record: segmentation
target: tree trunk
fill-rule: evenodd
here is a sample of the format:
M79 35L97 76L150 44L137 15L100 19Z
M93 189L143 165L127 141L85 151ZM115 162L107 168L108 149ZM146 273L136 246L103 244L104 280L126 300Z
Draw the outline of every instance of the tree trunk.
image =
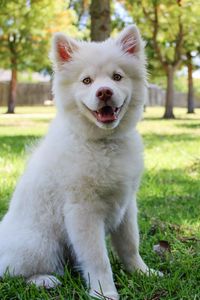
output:
M192 57L190 53L187 53L187 59L188 57L187 61L188 75L188 88L187 101L188 113L194 113L194 104L193 87L193 78L192 73L193 69L192 62Z
M103 41L108 38L109 38L111 30L111 26L110 9L110 0L92 0L90 8L91 22L91 40L94 41Z
M165 112L163 118L166 119L174 119L175 117L173 112L173 108L174 102L173 104L174 98L174 86L173 82L175 70L173 66L169 65L167 68L167 89L166 93L165 108Z
M17 70L16 66L13 66L12 70L10 71L12 72L11 75L10 88L8 102L8 108L7 113L14 113L16 101L17 87Z
M10 83L10 87L8 101L8 107L7 114L14 114L15 112L15 108L17 93L17 64L15 58L13 58L12 61L11 79Z

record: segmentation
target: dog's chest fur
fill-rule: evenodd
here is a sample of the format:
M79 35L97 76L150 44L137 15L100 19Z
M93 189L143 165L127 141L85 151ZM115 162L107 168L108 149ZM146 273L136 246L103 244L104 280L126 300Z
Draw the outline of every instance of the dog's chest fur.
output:
M137 134L135 133L131 138L115 139L107 139L96 142L89 141L83 142L76 140L69 142L68 149L64 156L64 159L61 170L63 171L64 187L61 188L67 191L66 198L68 194L72 199L66 199L66 201L72 201L76 203L81 203L89 205L97 212L104 215L110 228L110 222L113 227L119 222L123 215L127 204L131 197L133 197L133 191L137 190L140 176L143 168L142 149L141 143Z

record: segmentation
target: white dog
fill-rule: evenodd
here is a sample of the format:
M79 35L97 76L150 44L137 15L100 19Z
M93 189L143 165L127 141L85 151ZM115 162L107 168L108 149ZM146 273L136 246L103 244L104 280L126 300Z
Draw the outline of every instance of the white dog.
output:
M54 38L51 56L53 61L55 74L53 89L58 110L56 118L52 123L48 133L31 157L26 170L16 188L8 211L0 225L0 276L8 269L12 276L20 274L38 286L52 287L60 283L52 273L62 274L67 260L72 257L81 269L90 289L90 294L94 296L102 293L106 296L115 299L119 298L114 282L105 242L105 234L110 233L113 246L124 265L130 272L137 270L148 274L149 270L139 254L139 238L137 220L136 196L143 167L143 146L135 127L141 115L146 94L145 81L146 72L145 67L144 47L137 27L133 25L128 27L115 39L109 39L101 43L76 41L61 34L56 34Z

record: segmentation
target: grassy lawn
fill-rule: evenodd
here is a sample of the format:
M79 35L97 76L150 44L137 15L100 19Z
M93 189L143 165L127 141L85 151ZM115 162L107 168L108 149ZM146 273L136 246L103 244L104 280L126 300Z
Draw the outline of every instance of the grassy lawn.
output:
M159 269L166 275L162 278L152 277L148 278L138 274L126 274L115 256L111 251L110 256L116 284L122 300L157 300L161 299L176 300L200 300L200 110L197 110L194 116L187 115L184 109L175 109L176 120L160 120L164 110L160 108L147 108L143 121L137 126L144 139L145 149L145 162L146 168L138 197L139 217L141 236L141 253L147 264L155 269ZM56 110L52 107L17 108L17 114L12 116L0 114L0 218L4 215L8 207L9 200L18 178L23 172L27 156L28 148L47 131L48 125ZM12 279L5 277L0 282L0 299L21 299L25 300L40 299L64 299L68 300L89 299L85 291L84 283L78 274L71 271L66 271L65 276L61 278L63 286L51 291L39 290L32 286L27 287L22 277ZM163 240L170 249L161 256L153 251L153 246ZM6 110L1 108L0 113Z

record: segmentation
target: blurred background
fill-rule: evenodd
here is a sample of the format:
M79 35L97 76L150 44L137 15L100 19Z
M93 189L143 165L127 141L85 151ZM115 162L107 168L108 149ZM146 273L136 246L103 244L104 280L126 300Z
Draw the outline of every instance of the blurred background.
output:
M148 60L149 82L149 95L146 106L158 106L163 107L162 117L170 119L175 117L173 107L184 107L188 113L194 113L195 109L200 107L200 29L200 8L199 1L191 0L167 0L163 1L155 0L123 0L119 1L113 0L59 0L55 1L49 0L0 0L0 106L2 112L15 113L15 106L52 105L51 85L52 71L50 61L48 57L52 34L59 31L79 39L99 41L115 35L128 24L136 23L140 29L146 44L146 51Z

